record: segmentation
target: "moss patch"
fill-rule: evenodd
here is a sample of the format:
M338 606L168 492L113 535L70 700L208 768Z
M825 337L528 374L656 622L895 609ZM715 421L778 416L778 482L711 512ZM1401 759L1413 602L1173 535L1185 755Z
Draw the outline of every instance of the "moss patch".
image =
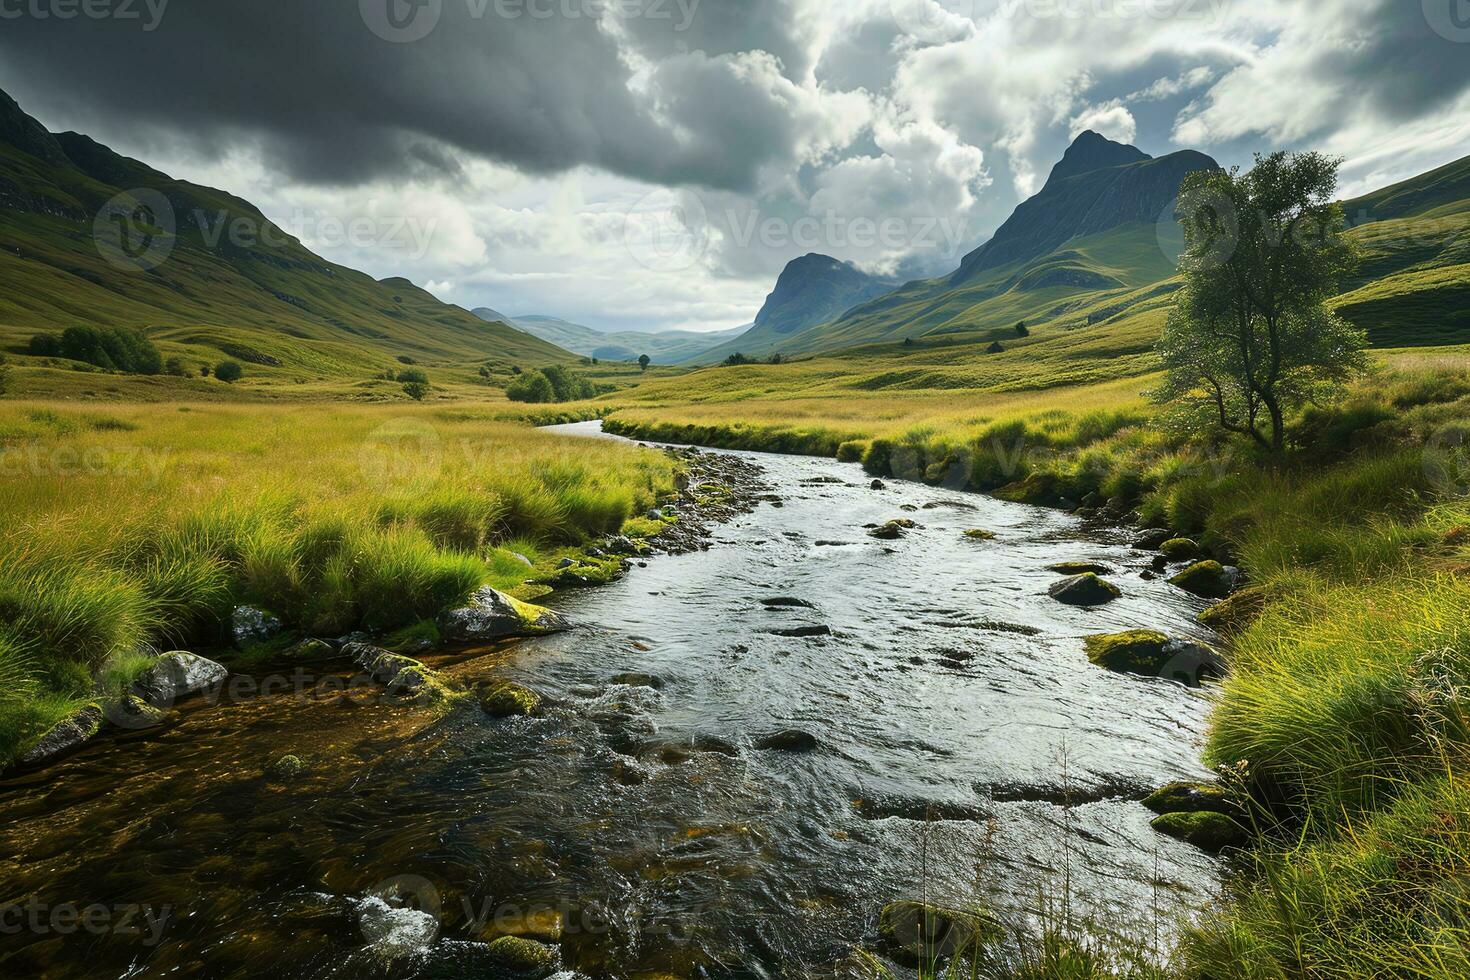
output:
M1157 831L1212 853L1217 853L1227 848L1243 846L1248 840L1248 835L1243 827L1232 818L1220 813L1208 811L1168 813L1155 818L1150 825Z
M1086 651L1090 661L1109 670L1141 674L1157 674L1166 660L1165 647L1169 638L1163 633L1152 630L1134 630L1119 633L1089 636L1084 641Z
M1224 599L1230 595L1230 584L1228 576L1219 562L1212 560L1203 560L1192 565L1170 579L1170 583L1191 593L1205 598Z

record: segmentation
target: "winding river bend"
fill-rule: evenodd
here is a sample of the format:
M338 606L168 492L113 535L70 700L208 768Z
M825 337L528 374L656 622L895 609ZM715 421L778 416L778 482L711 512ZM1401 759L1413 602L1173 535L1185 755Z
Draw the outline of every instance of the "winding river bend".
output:
M561 921L564 965L588 977L824 977L872 932L880 904L898 898L984 902L1012 916L1036 909L1038 890L1072 892L1078 904L1151 940L1156 923L1206 904L1217 889L1217 866L1201 852L1153 833L1137 792L1176 778L1198 777L1206 698L1177 684L1110 674L1086 662L1083 635L1145 626L1195 636L1199 601L1141 573L1148 563L1120 531L1092 529L1066 514L897 481L875 491L857 466L812 458L754 455L779 500L717 529L709 551L655 558L615 585L561 595L551 604L590 627L551 638L424 659L458 677L504 676L543 692L551 705L541 718L496 721L468 709L431 723L416 709L382 704L375 691L294 685L186 705L167 731L103 739L53 769L0 783L0 902L21 902L31 918L0 923L0 972L15 976L384 977L480 976L477 939L497 923ZM1047 564L1076 558L1109 564L1124 598L1092 612L1049 599ZM760 748L769 734L794 730L816 737L812 752ZM920 524L900 541L874 541L863 529L903 516ZM299 779L270 781L261 769L287 752L308 762ZM91 926L52 914L65 906L94 910ZM995 531L994 541L966 540L969 528ZM397 895L430 915L395 909Z

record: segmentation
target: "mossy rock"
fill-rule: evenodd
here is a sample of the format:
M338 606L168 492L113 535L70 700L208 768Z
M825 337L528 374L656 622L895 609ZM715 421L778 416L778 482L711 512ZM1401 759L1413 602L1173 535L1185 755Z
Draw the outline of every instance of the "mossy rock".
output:
M275 761L265 768L264 773L269 781L279 783L292 781L302 775L306 769L305 763L296 755L285 755Z
M1212 560L1206 560L1195 563L1170 579L1169 583L1203 598L1223 599L1229 596L1234 582L1233 578L1219 562Z
M539 694L521 685L509 682L483 684L476 689L476 697L482 709L490 716L496 718L522 717L534 715L540 708L542 700Z
M1039 472L1029 474L1025 478L1005 485L993 491L993 496L1007 501L1039 505L1057 505L1064 501L1065 497L1063 482L1057 474Z
M903 538L907 529L914 526L914 522L909 521L893 520L868 532L870 537L881 540L897 540Z
M963 531L963 536L968 540L986 541L995 540L997 536L994 532L985 529L976 528Z
M301 661L318 662L332 658L336 653L335 649L328 643L320 639L311 638L300 642L290 649L289 654L292 659Z
M1198 544L1190 538L1179 537L1170 539L1161 544L1158 549L1168 561L1191 561L1196 559L1201 555L1201 550Z
M1239 815L1240 809L1229 792L1218 784L1179 781L1170 783L1151 794L1143 800L1144 806L1158 814L1211 812L1229 816Z
M522 980L542 980L557 971L558 955L554 949L544 944L520 937L504 936L488 944L485 957L493 965Z
M1050 587L1049 592L1052 598L1065 604L1085 607L1102 605L1120 597L1122 593L1118 587L1103 579L1094 573L1085 573L1064 579Z
M522 914L497 916L484 928L479 937L482 941L490 942L503 937L513 937L547 943L560 943L565 927L565 917L560 910L548 908L528 911Z
M1090 662L1113 671L1143 674L1157 674L1167 659L1165 651L1169 638L1166 634L1153 630L1134 630L1119 633L1088 636L1083 640Z
M886 950L895 960L910 966L928 965L937 959L963 955L1004 939L1004 927L986 915L912 901L897 901L884 906L880 914L878 931Z
M1159 816L1152 821L1151 826L1161 834L1183 841L1210 853L1218 853L1228 848L1245 846L1249 837L1244 827L1230 816L1211 811L1167 813Z
M1104 575L1112 574L1112 568L1101 563L1085 561L1066 561L1047 566L1047 570L1061 575L1072 576L1086 574Z
M1199 614L1198 621L1224 635L1239 633L1248 627L1264 610L1268 600L1266 591L1258 586L1249 586L1214 604Z

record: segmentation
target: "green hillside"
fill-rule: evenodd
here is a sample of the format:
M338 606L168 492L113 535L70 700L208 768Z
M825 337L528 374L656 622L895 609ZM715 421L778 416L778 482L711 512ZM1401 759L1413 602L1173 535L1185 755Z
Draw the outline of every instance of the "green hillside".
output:
M144 331L166 353L205 365L229 356L246 363L251 379L338 382L363 379L406 360L433 366L468 368L489 362L497 367L566 361L568 353L509 326L487 323L400 278L380 281L317 257L247 202L220 191L176 180L75 133L51 135L0 92L0 345L17 354L32 334L79 325L135 327ZM129 265L110 239L115 211L128 223L129 241L148 260ZM152 227L134 215L154 214ZM136 204L150 205L150 212L133 212Z

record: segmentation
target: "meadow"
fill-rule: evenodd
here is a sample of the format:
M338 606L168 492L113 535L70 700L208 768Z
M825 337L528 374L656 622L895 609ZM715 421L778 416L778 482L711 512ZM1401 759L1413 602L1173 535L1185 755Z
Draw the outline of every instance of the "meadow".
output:
M25 742L95 695L94 678L126 674L138 644L203 650L226 645L230 609L245 602L276 613L298 634L333 637L361 627L385 633L414 626L487 584L515 592L539 570L592 537L616 531L673 485L673 465L661 454L608 442L566 440L514 423L506 404L384 407L301 404L289 406L183 403L79 406L37 401L0 402L0 763L7 764Z

